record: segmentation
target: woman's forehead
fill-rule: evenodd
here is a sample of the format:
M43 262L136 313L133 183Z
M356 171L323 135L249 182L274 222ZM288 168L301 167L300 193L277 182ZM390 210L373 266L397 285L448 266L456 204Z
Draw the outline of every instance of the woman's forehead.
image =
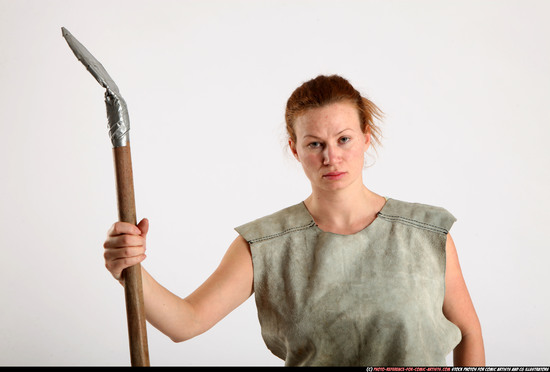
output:
M321 107L307 110L302 115L298 117L295 123L295 130L298 137L326 135L336 135L346 131L361 131L361 127L358 112L356 108L353 104L346 102L337 102Z

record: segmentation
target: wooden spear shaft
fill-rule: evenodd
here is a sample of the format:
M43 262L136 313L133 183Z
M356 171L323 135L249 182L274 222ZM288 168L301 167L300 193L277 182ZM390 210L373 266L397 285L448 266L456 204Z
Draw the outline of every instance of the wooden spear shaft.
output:
M146 319L144 306L143 293L141 270L141 266L139 263L124 270L122 274L124 279L125 297L127 315L129 338L131 361L131 366L150 366L148 350L146 326ZM136 225L137 223L134 192L133 177L130 146L129 141L126 146L114 147L113 152L117 194L117 198L119 221L126 222Z
M126 104L120 93L118 88L103 66L66 28L62 27L62 35L77 58L103 87L107 89L105 96L110 135L113 146L114 165L115 169L119 221L137 225L135 205L132 167L129 137L129 118ZM137 264L126 269L122 273L125 285L125 296L130 346L131 362L132 366L149 366L149 360L146 329L146 320L144 307L141 271L141 265Z

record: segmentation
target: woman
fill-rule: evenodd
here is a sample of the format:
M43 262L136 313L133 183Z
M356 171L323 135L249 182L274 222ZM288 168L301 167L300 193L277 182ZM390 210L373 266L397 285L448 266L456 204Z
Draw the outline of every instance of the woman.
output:
M269 349L289 365L444 365L446 355L454 349L454 365L484 365L484 351L480 325L461 272L454 243L448 232L456 218L442 208L387 199L369 190L363 183L362 175L365 153L373 141L378 143L378 129L373 122L381 113L373 103L359 94L344 78L335 75L318 77L303 84L289 97L285 115L291 151L301 164L312 185L311 195L303 202L236 228L239 235L230 246L217 269L197 290L183 300L165 289L143 269L143 281L146 316L149 322L177 343L205 332L254 293L263 337ZM106 268L122 283L121 273L123 269L144 260L148 222L145 218L136 226L118 221L110 228L105 245Z

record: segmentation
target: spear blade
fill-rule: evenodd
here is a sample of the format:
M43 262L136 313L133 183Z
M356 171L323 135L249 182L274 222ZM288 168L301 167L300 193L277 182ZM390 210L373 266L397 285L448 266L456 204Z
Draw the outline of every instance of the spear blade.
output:
M77 58L103 87L109 89L114 92L119 93L119 89L113 80L99 61L70 33L66 28L62 27L62 35Z
M130 124L128 111L126 103L121 95L118 87L101 63L69 32L66 28L62 27L62 35L77 58L86 68L102 87L106 88L105 96L105 100L107 111L109 134L113 147L119 147L126 146L129 141L129 136Z

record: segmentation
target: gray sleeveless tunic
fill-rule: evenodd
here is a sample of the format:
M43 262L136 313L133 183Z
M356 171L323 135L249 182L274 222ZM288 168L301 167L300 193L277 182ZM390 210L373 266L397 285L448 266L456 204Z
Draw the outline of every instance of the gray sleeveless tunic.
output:
M461 340L461 331L443 315L442 310L445 289L446 245L447 233L456 219L443 208L388 199L374 221L364 229L352 235L341 235L319 230L303 202L236 228L237 232L247 240L250 245L253 260L255 297L263 339L273 354L284 360L287 366L317 366L326 365L339 366L446 365L446 357Z

